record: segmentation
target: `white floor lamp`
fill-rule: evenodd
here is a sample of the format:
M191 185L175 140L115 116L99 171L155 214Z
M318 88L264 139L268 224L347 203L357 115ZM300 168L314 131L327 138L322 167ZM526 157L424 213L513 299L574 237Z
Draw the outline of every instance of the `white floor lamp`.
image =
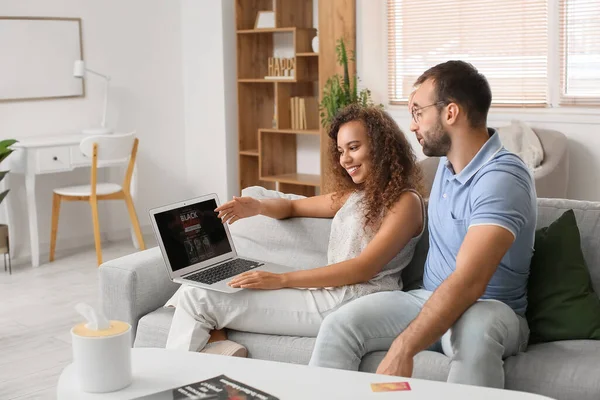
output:
M106 119L108 99L110 76L105 75L89 69L85 67L84 61L80 60L76 60L74 64L74 68L73 73L74 77L79 78L84 78L86 72L99 76L105 79L106 83L104 102L103 113L101 124L99 128L86 129L82 131L83 134L92 135L107 134L112 133L112 129L106 127Z

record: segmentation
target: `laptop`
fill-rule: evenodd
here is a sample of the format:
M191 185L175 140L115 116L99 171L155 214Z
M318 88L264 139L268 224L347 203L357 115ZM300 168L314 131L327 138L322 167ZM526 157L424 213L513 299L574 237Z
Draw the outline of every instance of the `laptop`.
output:
M231 287L226 284L235 276L250 270L259 270L280 273L293 271L293 268L238 256L227 224L223 224L215 209L220 205L216 193L152 209L149 212L154 232L161 250L170 279L174 282L227 293L233 293L244 289Z

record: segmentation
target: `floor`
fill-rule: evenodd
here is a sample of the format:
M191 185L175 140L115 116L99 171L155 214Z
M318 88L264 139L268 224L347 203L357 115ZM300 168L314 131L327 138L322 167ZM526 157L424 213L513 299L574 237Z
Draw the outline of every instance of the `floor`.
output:
M95 252L93 246L68 253L57 253L56 262L44 264L37 268L25 265L17 266L13 265L13 275L4 272L0 256L0 399L6 400L19 399L55 399L56 384L63 368L71 362L70 328L83 320L73 307L79 302L85 302L95 307L99 304L98 295L98 281ZM105 261L117 258L135 251L130 241L121 243L107 243L103 245L103 257ZM147 247L155 246L154 237L144 237Z

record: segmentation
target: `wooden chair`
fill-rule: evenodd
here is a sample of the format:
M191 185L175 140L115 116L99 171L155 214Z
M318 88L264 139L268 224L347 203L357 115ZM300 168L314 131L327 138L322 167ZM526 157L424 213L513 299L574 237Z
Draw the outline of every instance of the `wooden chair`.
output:
M87 201L91 204L95 244L98 266L102 263L101 243L98 213L98 200L125 200L131 221L140 249L144 250L145 246L133 202L130 193L131 179L133 174L139 140L134 136L135 132L125 134L97 135L84 138L80 144L80 149L85 156L92 158L91 179L90 185L75 186L55 189L53 195L52 224L51 233L50 254L49 258L50 262L54 261L59 216L61 201ZM125 176L123 186L112 183L97 183L97 176L98 164L113 164L125 162L129 157L129 162Z

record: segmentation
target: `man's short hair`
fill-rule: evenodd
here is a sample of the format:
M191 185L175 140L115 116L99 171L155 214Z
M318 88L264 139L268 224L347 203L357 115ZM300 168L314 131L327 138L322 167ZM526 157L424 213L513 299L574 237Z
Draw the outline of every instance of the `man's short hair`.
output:
M486 126L488 112L491 105L492 97L491 90L486 78L471 64L463 61L448 61L430 68L421 75L414 84L417 86L430 79L433 80L437 101L443 102L443 106L453 102L459 105L464 111L471 127L481 127ZM442 103L437 108L441 109Z

